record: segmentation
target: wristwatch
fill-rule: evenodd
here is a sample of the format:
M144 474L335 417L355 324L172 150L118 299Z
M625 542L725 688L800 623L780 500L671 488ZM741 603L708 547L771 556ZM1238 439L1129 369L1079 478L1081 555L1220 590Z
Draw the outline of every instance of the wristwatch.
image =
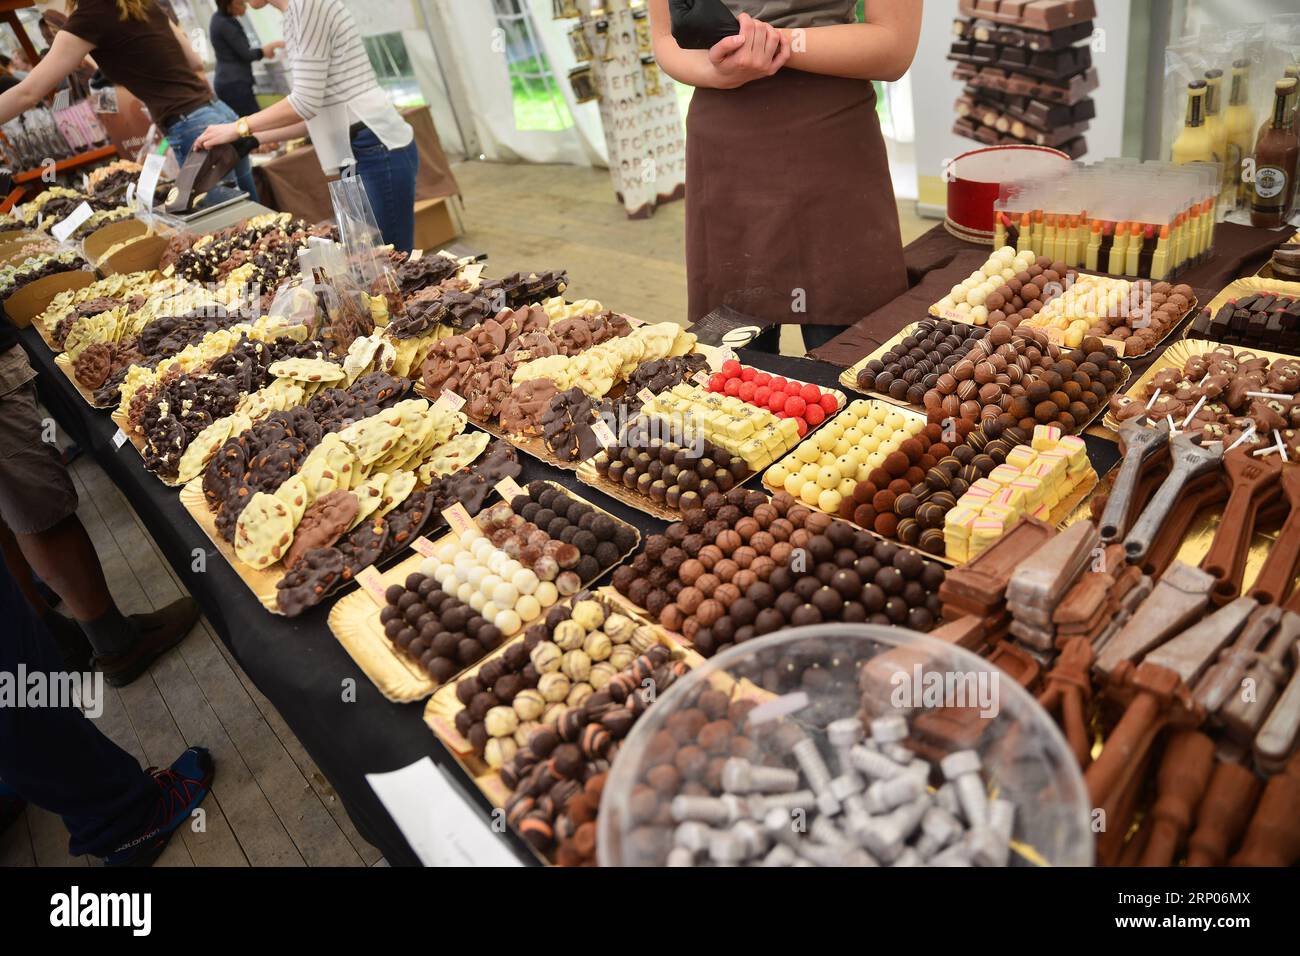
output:
M245 117L240 117L236 123L236 130L240 137L247 137L252 135L247 118Z

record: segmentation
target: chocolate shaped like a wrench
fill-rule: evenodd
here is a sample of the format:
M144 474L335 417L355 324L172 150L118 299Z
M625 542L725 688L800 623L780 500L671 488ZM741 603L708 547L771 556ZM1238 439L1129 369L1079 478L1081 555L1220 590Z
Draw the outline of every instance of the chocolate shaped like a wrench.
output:
M1212 600L1217 604L1224 604L1238 595L1246 558L1261 503L1266 496L1275 490L1282 473L1282 458L1278 455L1261 458L1253 456L1250 446L1243 446L1226 453L1223 458L1223 466L1230 480L1231 492L1211 546L1200 567L1215 578Z
M1263 604L1280 603L1293 586L1297 567L1300 563L1300 465L1283 466L1281 481L1283 492L1290 510L1272 547L1249 593Z
M1200 446L1184 435L1178 435L1171 440L1170 447L1172 466L1170 474L1134 524L1124 541L1125 556L1130 563L1139 563L1146 554L1165 519L1189 481L1220 466L1223 459L1222 445Z
M1153 428L1134 420L1122 424L1119 436L1124 447L1124 457L1099 522L1102 543L1107 544L1120 540L1126 531L1132 496L1137 488L1144 465L1153 457L1163 451L1169 442L1169 426L1163 422Z

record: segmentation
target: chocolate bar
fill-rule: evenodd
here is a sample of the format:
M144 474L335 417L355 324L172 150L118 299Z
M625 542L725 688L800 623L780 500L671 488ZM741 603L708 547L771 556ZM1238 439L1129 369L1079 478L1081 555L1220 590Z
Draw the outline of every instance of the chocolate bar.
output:
M1095 19L1096 12L1093 0L960 0L959 8L962 15L1042 31L1056 30L1079 22Z
M1033 30L979 19L955 18L953 25L954 37L982 42L993 42L1007 46L1023 47L1033 51L1057 50L1068 47L1091 36L1093 29L1092 23L1085 20L1050 31Z
M1091 68L1064 81L1056 82L1024 76L994 67L977 67L969 63L955 63L952 78L977 87L986 88L1014 95L1031 97L1055 103L1074 104L1086 97L1099 86L1096 68Z
M1045 130L1058 126L1079 123L1096 118L1095 101L1089 97L1072 104L1057 104L1034 99L1030 97L1004 93L993 89L968 86L963 89L963 98L972 99L977 106L995 109L1036 129Z
M1020 138L1008 133L999 132L996 128L978 123L970 117L960 117L954 122L953 129L954 134L989 145L1010 145L1027 144L1053 147L1060 150L1075 159L1080 158L1087 150L1086 139L1081 135L1082 127L1073 127L1050 134L1038 134L1032 137ZM1081 124L1085 129L1087 124Z
M1045 80L1059 82L1089 69L1092 65L1091 49L1086 46L1035 52L1024 47L1002 45L998 43L973 40L955 40L950 47L948 59L956 62L994 67Z
M955 102L954 109L959 117L968 117L1005 135L1009 135L1018 140L1046 145L1051 141L1067 141L1083 133L1088 125L1087 120L1040 126L1028 122L996 105L985 104L968 95L964 95ZM1091 99L1085 102L1091 105Z

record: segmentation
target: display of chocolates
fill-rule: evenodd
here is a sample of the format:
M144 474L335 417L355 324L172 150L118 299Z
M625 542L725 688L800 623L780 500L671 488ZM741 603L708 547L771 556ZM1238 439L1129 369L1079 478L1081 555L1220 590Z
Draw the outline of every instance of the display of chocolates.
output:
M598 453L593 460L595 471L604 479L648 499L658 506L684 512L702 507L705 497L715 492L726 492L749 476L749 469L744 460L705 440L686 444L660 439L659 434L669 434L654 422L640 419L628 430L621 445Z
M796 445L800 437L798 421L792 418L779 418L771 412L745 402L738 397L708 391L702 387L683 383L657 396L642 408L646 416L665 423L670 434L703 438L724 450L728 456L742 459L750 471L759 471Z
M967 84L955 107L958 115L953 132L984 144L1030 144L1057 148L1076 160L1088 150L1085 134L1095 114L1095 102L1087 95L1098 83L1089 43L1095 14L1091 0L1042 0L1032 4L964 0L953 26L954 37L947 58L957 64L953 77Z
M1251 347L1267 351L1300 352L1300 295L1291 296L1264 291L1231 297L1213 312L1207 308L1198 313L1189 330L1188 337ZM1300 253L1300 243L1293 247Z
M1277 247L1273 252L1268 265L1275 277L1292 282L1300 281L1300 242L1290 241Z
M1141 279L1132 281L1080 274L1064 291L1049 302L1032 317L1022 322L1010 320L1013 327L1055 329L1065 347L1078 348L1086 336L1097 336L1120 341L1125 357L1136 357L1151 351L1182 319L1195 302L1194 291L1187 285Z
M423 573L411 573L402 585L392 584L385 592L385 607L379 612L385 635L396 650L416 662L436 681L443 682L499 646L503 638L502 631L492 622L444 589L434 576Z
M1112 398L1109 410L1120 423L1145 417L1153 423L1172 420L1178 429L1231 445L1249 431L1249 441L1268 444L1281 440L1293 456L1300 447L1300 359L1271 359L1221 344L1208 351L1194 353L1182 359L1181 365L1160 367L1139 390Z
M634 527L597 509L568 492L543 481L533 481L526 486L525 493L510 501L511 516L498 506L486 513L481 523L490 540L500 541L508 553L518 550L518 555L510 554L526 562L537 560L533 553L540 548L540 557L559 557L559 548L543 539L543 535L551 540L577 549L577 561L564 567L571 573L553 578L562 595L568 595L591 583L612 567L637 546L641 537Z
M926 422L918 416L906 414L885 402L859 400L852 403L816 435L808 437L791 453L768 469L763 478L765 486L778 491L783 490L810 507L851 520L853 515L852 499L856 484L884 465L907 442L909 451L917 451L917 460L928 451L929 438L915 439L926 430Z
M987 329L975 327L962 322L924 320L916 324L898 344L879 357L866 362L856 376L859 389L886 394L896 400L919 406L923 404L926 394L935 388L942 376L963 360L987 333Z
M661 644L653 628L640 624L584 591L570 600L550 607L541 618L529 626L520 640L510 643L502 652L456 683L455 695L462 708L453 717L456 730L491 767L499 768L508 763L518 749L527 746L530 735L542 726L554 727L567 707L581 707L595 693L606 690L612 680L639 657ZM513 710L512 718L504 709Z
M815 428L839 408L839 400L833 393L824 393L814 384L789 381L781 376L775 376L750 366L743 366L736 359L728 359L722 363L718 371L708 378L707 391L735 397L758 408L764 408L779 416L796 420L801 438L811 428Z
M1011 448L1003 462L971 484L944 517L945 557L955 562L964 562L977 556L1026 515L1049 524L1082 488L1096 483L1096 475L1089 462L1085 443L1080 437L1063 435L1057 426L1037 425L1031 443Z
M879 539L846 523L799 504L784 491L769 499L762 493L738 488L706 498L703 508L692 511L662 534L649 537L642 552L614 572L613 587L671 632L680 634L705 656L785 627L834 621L898 624L926 632L938 621L938 591L945 569L917 552Z
M1064 264L1026 250L1018 252L1010 246L1003 246L994 252L979 269L975 270L968 278L953 286L949 293L932 307L931 313L943 318L954 318L983 326L1009 322L1014 326L1032 317L1075 276L1075 272Z
M0 267L0 298L7 298L33 282L45 277L68 271L89 270L90 266L78 252L70 250L36 255L14 264L10 264Z
M934 555L946 555L945 518L968 489L1003 464L1014 448L1029 440L1029 433L1001 419L987 419L957 444L944 443L941 427L931 423L913 439L902 443L886 460L855 485L850 496L841 503L841 516L886 538L891 538Z
M1112 350L1096 337L1086 337L1078 349L1063 349L1051 343L1047 333L1041 329L1013 330L1004 323L990 329L963 358L950 366L950 370L937 376L921 400L932 422L957 418L971 426L983 420L1005 416L1028 432L1036 424L1055 424L1068 434L1084 428L1118 385L1127 379L1128 370Z

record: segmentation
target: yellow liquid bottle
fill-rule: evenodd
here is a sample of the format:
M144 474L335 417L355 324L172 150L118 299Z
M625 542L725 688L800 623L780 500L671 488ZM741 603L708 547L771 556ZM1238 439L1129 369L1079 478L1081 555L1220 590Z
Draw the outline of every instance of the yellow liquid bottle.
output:
M1220 175L1220 188L1221 196L1226 196L1232 189L1231 177L1227 159L1228 139L1226 126L1221 115L1223 71L1219 69L1212 69L1205 72L1206 87L1205 102L1205 126L1212 138L1214 145L1214 161L1221 164Z
M1188 84L1188 96L1185 123L1184 127L1171 147L1171 159L1176 164L1182 165L1197 162L1214 162L1214 138L1206 126L1204 110L1207 83L1203 80L1198 80Z
M1224 112L1223 121L1227 136L1227 149L1224 162L1229 166L1229 177L1233 186L1229 206L1239 205L1247 201L1249 185L1242 180L1242 160L1251 154L1254 141L1253 113L1249 105L1249 60L1234 60L1231 81L1229 103Z

